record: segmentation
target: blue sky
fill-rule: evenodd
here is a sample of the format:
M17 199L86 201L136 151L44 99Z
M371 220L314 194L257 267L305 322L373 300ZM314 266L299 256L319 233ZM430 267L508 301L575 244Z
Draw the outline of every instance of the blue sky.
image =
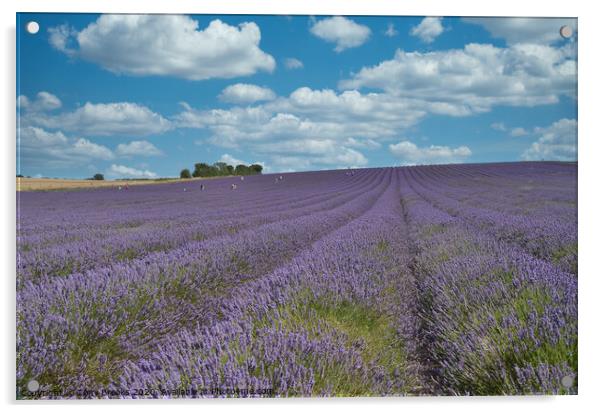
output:
M33 176L84 178L99 172L110 178L174 176L196 162L262 163L267 172L440 163L536 160L575 160L577 132L576 19L564 19L393 17L155 15L27 14L17 15L17 53L18 173ZM30 35L25 28L28 21L39 22L40 31ZM558 32L563 24L572 28L574 34L566 40Z

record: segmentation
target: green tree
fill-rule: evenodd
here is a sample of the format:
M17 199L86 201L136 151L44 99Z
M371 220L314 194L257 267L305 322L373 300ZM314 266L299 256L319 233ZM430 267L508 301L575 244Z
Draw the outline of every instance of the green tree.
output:
M195 163L194 168L193 174L192 175L193 177L197 177L208 176L208 173L209 165L205 163Z
M91 178L94 180L104 180L104 178L103 174L98 173L96 174Z
M217 169L218 173L218 175L223 176L228 174L228 169L227 171L228 164L224 162L215 162L213 166Z
M235 174L238 175L249 175L249 167L243 164L240 164L236 166L235 170Z
M182 169L180 173L180 178L183 179L189 179L191 178L191 174L189 169Z
M258 164L253 164L248 168L250 169L252 174L261 174L263 169L263 166Z

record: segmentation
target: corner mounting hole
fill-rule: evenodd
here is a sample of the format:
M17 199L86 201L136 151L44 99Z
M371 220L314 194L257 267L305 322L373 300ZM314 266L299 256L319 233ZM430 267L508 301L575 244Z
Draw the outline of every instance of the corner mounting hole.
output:
M39 24L35 21L31 21L26 24L26 31L30 34L37 34L40 28Z
M573 33L572 27L565 25L560 28L560 34L563 38L567 39L571 37Z

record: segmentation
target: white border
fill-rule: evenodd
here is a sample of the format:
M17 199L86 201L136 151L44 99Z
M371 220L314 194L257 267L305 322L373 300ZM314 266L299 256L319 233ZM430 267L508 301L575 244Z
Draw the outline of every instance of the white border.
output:
M20 0L19 11L52 12L96 12L133 13L193 13L216 14L282 14L293 15L298 14L331 15L335 14L356 15L404 15L471 16L495 15L500 16L514 16L575 17L581 8L576 1L548 1L543 4L521 0L507 0L485 5L477 1L457 0L452 1L436 0L404 1L384 0L291 0L282 1L214 0L208 1L182 0L174 1L168 5L157 2L146 2L142 5L135 1L110 2L94 0L75 3L68 0L57 0L50 2L31 0Z
M597 389L602 370L600 360L600 305L602 289L598 267L601 228L599 216L602 172L596 159L602 154L599 98L602 92L599 79L602 72L599 52L602 22L591 1L576 0L533 2L522 0L499 0L493 4L489 1L449 0L394 1L390 0L213 0L209 1L173 0L167 4L126 0L113 1L99 0L72 1L64 0L5 0L0 2L2 27L2 97L0 101L2 121L2 187L4 196L1 203L3 224L0 251L4 270L2 274L4 299L1 304L3 324L1 344L3 372L0 376L1 401L10 409L43 409L50 412L84 408L94 411L105 411L108 403L15 403L14 356L15 194L15 12L27 12L199 13L208 14L319 14L373 15L514 16L579 17L579 303L579 396L568 397L478 398L334 399L327 400L295 399L263 401L185 401L177 403L151 402L109 402L111 409L129 409L135 405L150 411L161 411L169 407L200 409L225 408L232 411L249 410L254 411L275 410L300 411L336 408L363 411L372 406L380 410L402 411L470 411L507 412L514 409L552 412L587 409L599 403Z

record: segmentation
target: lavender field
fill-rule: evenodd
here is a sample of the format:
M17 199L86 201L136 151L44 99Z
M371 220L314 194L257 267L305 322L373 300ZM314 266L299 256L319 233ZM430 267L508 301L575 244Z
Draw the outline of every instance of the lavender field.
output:
M22 192L18 194L17 281L17 393L19 398L129 397L464 395L576 394L577 388L577 163L523 162L516 163L428 166L310 172L255 176L209 180L201 192L199 181L77 191ZM40 384L38 393L27 390L32 379Z

